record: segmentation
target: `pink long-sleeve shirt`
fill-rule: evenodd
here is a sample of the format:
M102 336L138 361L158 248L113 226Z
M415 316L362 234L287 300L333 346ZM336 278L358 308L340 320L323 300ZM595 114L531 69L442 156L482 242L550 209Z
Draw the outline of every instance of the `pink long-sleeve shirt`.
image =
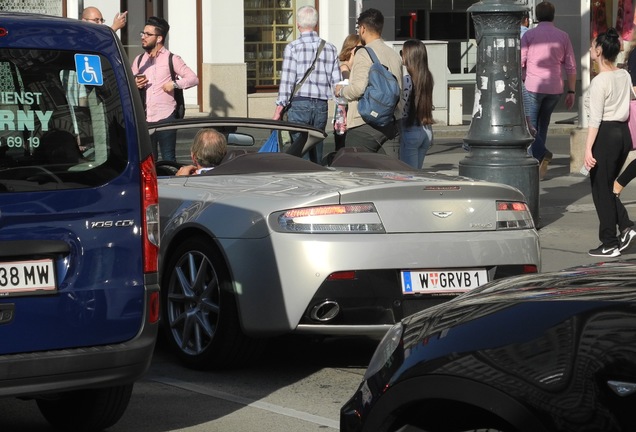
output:
M568 75L576 75L576 61L570 39L567 33L555 27L552 22L542 21L534 28L527 31L521 40L521 65L525 74L525 88L533 93L556 94L563 94L563 70Z
M159 50L156 57L151 57L147 52L143 54L138 68L138 58L133 59L132 70L133 74L141 73L146 75L149 82L146 87L146 120L149 122L154 122L162 120L166 118L174 112L176 105L173 91L165 92L161 87L167 82L171 82L172 78L170 74L169 63L169 58L170 52L164 47ZM175 73L177 77L176 82L181 89L186 89L198 85L199 81L195 73L188 67L180 56L173 54L173 65Z

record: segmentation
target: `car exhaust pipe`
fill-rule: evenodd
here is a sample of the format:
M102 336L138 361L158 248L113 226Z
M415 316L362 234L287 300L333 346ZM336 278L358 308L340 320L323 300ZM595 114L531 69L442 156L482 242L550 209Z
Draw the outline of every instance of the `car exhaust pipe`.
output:
M316 304L312 309L310 313L310 318L315 321L326 323L332 320L339 314L340 310L339 304L335 301L329 300L325 300L320 303Z

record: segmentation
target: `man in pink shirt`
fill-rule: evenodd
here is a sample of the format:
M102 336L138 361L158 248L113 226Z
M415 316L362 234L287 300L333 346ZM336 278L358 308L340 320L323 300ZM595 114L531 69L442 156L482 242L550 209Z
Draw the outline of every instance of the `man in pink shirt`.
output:
M132 62L132 70L135 75L136 84L142 93L142 98L145 102L146 118L147 122L155 122L175 119L177 105L174 95L174 89L186 89L198 85L198 79L196 75L184 62L180 56L173 54L172 59L176 80L172 78L169 65L170 52L164 47L165 39L169 30L170 26L163 18L155 17L149 17L141 34L142 47L146 52ZM176 161L176 131L167 131L154 134L152 138L155 159L158 159L158 151L160 149L162 160Z
M571 42L567 33L555 27L553 23L555 13L555 9L552 3L545 1L536 5L535 10L536 17L539 22L537 26L525 32L521 40L521 59L522 73L524 77L524 103L526 115L531 125L536 131L535 139L531 146L531 155L540 162L539 173L539 179L544 178L553 155L546 147L547 132L551 116L564 90L563 81L563 69L567 75L568 89L565 102L568 109L572 108L575 100L576 74L576 62Z

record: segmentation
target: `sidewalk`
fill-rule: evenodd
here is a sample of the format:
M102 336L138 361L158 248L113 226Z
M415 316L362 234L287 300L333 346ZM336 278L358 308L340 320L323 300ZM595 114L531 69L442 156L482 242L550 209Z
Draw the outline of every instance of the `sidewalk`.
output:
M545 180L540 182L539 229L542 253L542 272L558 270L572 266L599 262L604 259L588 256L587 251L598 246L598 221L592 199L589 178L578 174L570 174L569 133L579 124L561 124L565 120L571 119L576 115L571 112L553 113L547 144L554 153L554 157ZM458 145L454 144L453 151L449 151L449 146L433 146L425 158L425 166L452 174L457 174L459 161L466 156L465 152L455 151ZM458 143L467 134L469 125L460 126L439 126L434 128L435 139L458 138ZM624 189L620 197L635 221L636 219L636 188L632 186ZM636 245L620 257L607 260L636 258Z
M569 134L572 129L578 126L577 113L573 111L569 111L565 112L554 112L551 117L551 124L548 133L558 135ZM471 119L471 115L463 115L463 125L452 126L442 125L434 125L435 138L460 138L465 136L469 130Z

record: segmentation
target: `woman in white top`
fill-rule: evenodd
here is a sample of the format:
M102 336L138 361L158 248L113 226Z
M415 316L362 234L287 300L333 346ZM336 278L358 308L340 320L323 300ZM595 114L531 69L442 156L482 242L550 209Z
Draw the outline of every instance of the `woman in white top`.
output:
M431 126L434 122L432 115L432 97L434 81L428 66L428 60L426 46L421 41L412 39L404 42L401 53L403 64L407 72L403 77L403 90L402 99L404 107L400 133L400 146L399 159L418 169L422 168L424 158L432 143L433 135Z
M633 224L618 196L612 192L613 184L632 147L632 143L627 122L629 114L629 103L631 96L631 78L627 71L617 68L615 61L620 49L620 41L618 33L613 27L600 34L592 41L590 50L591 58L597 65L599 74L591 81L586 105L589 116L585 155L585 165L590 171L592 195L599 220L599 239L602 245L589 251L590 256L612 257L619 256L629 245ZM620 233L617 237L617 225Z

